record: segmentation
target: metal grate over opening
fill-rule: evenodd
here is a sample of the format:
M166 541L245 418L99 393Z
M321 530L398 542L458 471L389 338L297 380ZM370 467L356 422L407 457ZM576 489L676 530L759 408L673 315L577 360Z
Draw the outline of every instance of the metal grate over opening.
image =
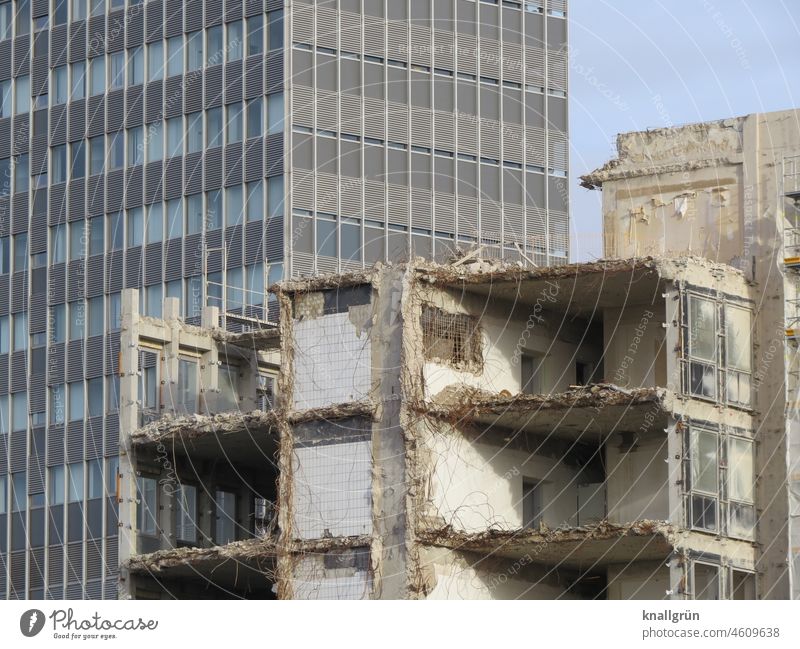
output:
M480 331L477 318L468 315L447 313L435 307L429 306L424 306L422 311L421 322L423 333L423 341L426 359L446 362L457 367L473 370L479 370L482 366L482 350Z

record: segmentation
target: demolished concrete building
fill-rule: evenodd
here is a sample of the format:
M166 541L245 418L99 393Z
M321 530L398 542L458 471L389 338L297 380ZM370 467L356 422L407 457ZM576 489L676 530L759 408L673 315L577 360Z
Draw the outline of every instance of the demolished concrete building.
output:
M131 289L124 298L121 379L121 452L119 481L121 592L128 597L272 597L302 599L544 599L763 599L796 597L796 541L797 445L791 394L785 387L792 330L786 324L791 260L772 239L794 204L783 173L791 167L783 148L765 145L771 127L790 145L789 115L777 114L620 137L620 158L583 180L603 189L607 260L544 268L484 261L474 252L442 266L419 260L355 273L290 280L272 288L281 312L276 327L233 335L221 328L217 309L206 309L200 328L179 321L177 305L166 300L163 321L137 315L138 296Z

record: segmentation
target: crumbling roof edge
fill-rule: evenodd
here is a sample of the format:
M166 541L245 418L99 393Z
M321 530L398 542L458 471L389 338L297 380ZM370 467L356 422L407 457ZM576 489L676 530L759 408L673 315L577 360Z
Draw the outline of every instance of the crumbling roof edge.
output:
M366 269L341 273L330 273L307 278L285 280L272 285L267 289L273 293L283 293L287 294L312 292L324 290L354 286L362 284L371 284L378 273L389 265L378 262L372 267Z
M376 410L376 406L369 401L358 401L338 404L309 409L299 410L293 410L286 415L287 422L291 424L303 423L318 420L344 419L354 417L374 417Z
M179 436L187 441L205 436L224 428L233 426L235 431L239 428L246 430L277 427L280 419L276 411L265 411L255 410L250 412L224 412L211 415L193 414L177 417L167 414L157 420L135 430L130 436L131 442L135 445L157 444L162 441ZM226 435L233 431L227 430Z
M144 574L156 573L182 566L222 560L232 560L243 562L252 559L266 558L273 559L277 557L278 547L276 540L271 537L262 537L233 542L224 546L200 547L185 547L160 550L152 553L132 556L123 564L126 569L133 573Z

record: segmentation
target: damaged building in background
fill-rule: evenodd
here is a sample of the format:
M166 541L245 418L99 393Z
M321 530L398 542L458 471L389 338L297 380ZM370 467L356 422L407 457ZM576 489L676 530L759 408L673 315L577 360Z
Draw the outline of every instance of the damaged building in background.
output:
M273 327L235 334L225 331L224 314L207 307L200 327L181 322L178 305L166 300L163 320L138 316L135 291L124 296L121 372L121 452L117 494L120 517L120 589L125 597L274 597L292 599L631 599L772 599L797 596L797 453L792 312L797 254L791 256L796 190L794 112L619 136L619 158L584 179L585 185L603 188L606 261L540 268L486 260L475 249L444 265L420 260L351 273L286 281L272 288L281 315Z

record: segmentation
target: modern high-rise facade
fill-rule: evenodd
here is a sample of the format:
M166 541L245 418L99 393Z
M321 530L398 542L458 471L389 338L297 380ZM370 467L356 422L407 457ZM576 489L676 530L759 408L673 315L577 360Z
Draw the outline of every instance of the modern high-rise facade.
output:
M120 321L122 289L139 287L142 313L160 317L164 297L179 297L183 317L194 323L207 303L265 321L278 312L265 298L265 286L284 277L347 270L415 255L445 259L457 248L480 248L483 255L544 265L567 262L567 1L375 0L304 1L292 0L15 0L0 3L0 596L8 598L117 598ZM140 409L157 408L161 385L144 366L139 393Z

